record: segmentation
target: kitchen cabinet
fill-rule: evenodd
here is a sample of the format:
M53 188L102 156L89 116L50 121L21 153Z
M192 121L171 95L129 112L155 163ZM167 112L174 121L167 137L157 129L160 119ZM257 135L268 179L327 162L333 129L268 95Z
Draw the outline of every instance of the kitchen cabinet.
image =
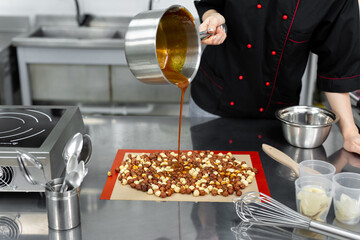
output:
M181 97L181 93L180 89L175 86L171 84L165 85L153 85L145 84L136 79L133 75L129 69L127 65L118 65L111 67L112 89L112 94L113 96L112 101L115 103L124 103L128 102L133 103L175 103L179 104ZM190 94L190 87L185 94L185 98L184 102L188 102Z
M181 95L181 91L176 87L172 85L148 85L141 82L134 77L126 65L92 65L70 64L29 64L29 69L32 97L32 101L37 102L68 102L91 104L111 104L142 103L179 103ZM185 102L189 99L189 91L186 91Z
M110 75L108 66L98 65L82 65L78 64L74 65L66 64L61 65L59 64L29 64L29 70L31 82L32 96L33 101L73 102L94 103L110 103L110 91L109 93L110 86L109 81Z
M27 17L17 16L0 16L0 104L13 104L18 102L14 94L17 93L19 86L18 80L19 81L17 64L16 53L15 49L11 45L12 38L17 36L29 30L29 20Z

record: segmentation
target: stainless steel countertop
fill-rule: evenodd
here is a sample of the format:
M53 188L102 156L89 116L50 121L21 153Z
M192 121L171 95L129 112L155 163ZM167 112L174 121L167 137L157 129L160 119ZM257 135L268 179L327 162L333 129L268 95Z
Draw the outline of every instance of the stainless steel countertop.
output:
M291 232L279 234L275 231L253 227L248 233L248 238L242 238L231 231L231 227L236 227L240 222L232 203L155 202L147 201L117 201L99 200L107 177L107 173L113 162L118 149L161 149L168 150L177 148L178 117L138 116L84 116L86 129L93 139L93 153L89 165L89 172L82 186L80 194L81 216L81 225L73 230L59 232L48 229L44 194L34 193L2 193L0 200L0 227L2 215L20 224L21 232L20 239L151 239L266 239L291 239ZM342 139L338 126L334 127L325 143L317 149L300 149L287 144L282 135L280 122L272 120L200 119L195 119L183 118L181 149L186 150L220 150L225 152L230 151L258 151L261 159L272 197L278 200L291 208L295 209L295 196L294 177L293 173L270 158L261 149L262 143L267 143L285 152L297 161L301 161L305 159L319 159L326 160L334 164L338 171L351 171L360 172L360 158L356 155L348 153L342 149ZM334 219L333 208L328 216L328 223L333 223ZM360 226L355 226L358 231ZM203 120L208 121L199 124Z

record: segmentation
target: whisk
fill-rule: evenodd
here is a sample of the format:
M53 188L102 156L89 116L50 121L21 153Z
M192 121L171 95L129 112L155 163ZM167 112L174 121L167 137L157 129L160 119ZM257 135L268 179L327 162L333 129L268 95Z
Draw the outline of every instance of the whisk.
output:
M360 239L360 234L355 233L347 230L313 220L300 214L272 198L260 192L250 192L245 194L244 194L239 198L233 200L235 204L236 212L242 221L264 226L276 226L298 228L309 230L318 233L339 239Z
M304 240L305 238L294 233L276 226L265 226L257 225L250 223L242 221L237 226L233 227L231 227L231 231L234 233L237 240L260 240L267 239L286 240L290 239L295 240Z

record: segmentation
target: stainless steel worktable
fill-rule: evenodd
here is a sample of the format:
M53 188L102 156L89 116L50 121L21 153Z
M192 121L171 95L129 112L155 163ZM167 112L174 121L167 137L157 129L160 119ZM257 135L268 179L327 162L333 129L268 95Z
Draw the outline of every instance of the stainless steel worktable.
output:
M232 203L155 202L147 201L118 201L100 200L100 196L107 177L107 172L112 164L118 149L176 149L178 134L178 117L102 116L84 116L86 130L91 136L93 140L93 153L89 165L89 172L82 186L80 194L81 214L81 225L73 230L60 232L48 230L45 200L43 194L35 193L1 193L0 204L0 236L10 230L3 227L2 222L3 217L13 222L12 231L16 231L13 236L18 236L22 239L50 239L94 239L149 239L153 240L178 239L281 239L279 233L255 228L248 232L247 238L230 231L240 223ZM321 147L314 149L300 149L287 144L282 135L280 123L276 120L205 119L205 123L200 123L201 119L193 119L183 118L181 149L186 150L221 150L225 152L230 151L258 151L261 159L271 194L276 199L295 210L295 198L294 177L293 173L270 158L261 149L262 143L267 143L283 151L297 161L301 161L305 159L320 159L330 161L336 166L338 171L349 171L360 172L360 158L341 149L343 141L338 126L333 127L328 139ZM334 219L333 208L328 216L328 223L333 223ZM282 239L292 238L290 232L285 232ZM352 228L360 229L359 225Z

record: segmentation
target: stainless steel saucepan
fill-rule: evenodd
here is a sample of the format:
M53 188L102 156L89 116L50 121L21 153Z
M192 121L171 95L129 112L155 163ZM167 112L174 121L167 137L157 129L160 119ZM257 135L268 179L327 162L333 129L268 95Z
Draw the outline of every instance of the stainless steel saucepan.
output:
M128 27L125 37L125 53L128 65L131 71L137 79L145 83L154 84L174 84L164 75L163 70L166 64L170 65L175 71L179 72L187 78L190 83L195 76L199 67L201 52L201 48L200 37L193 17L187 9L179 5L173 5L166 9L145 11L138 14L131 21Z

